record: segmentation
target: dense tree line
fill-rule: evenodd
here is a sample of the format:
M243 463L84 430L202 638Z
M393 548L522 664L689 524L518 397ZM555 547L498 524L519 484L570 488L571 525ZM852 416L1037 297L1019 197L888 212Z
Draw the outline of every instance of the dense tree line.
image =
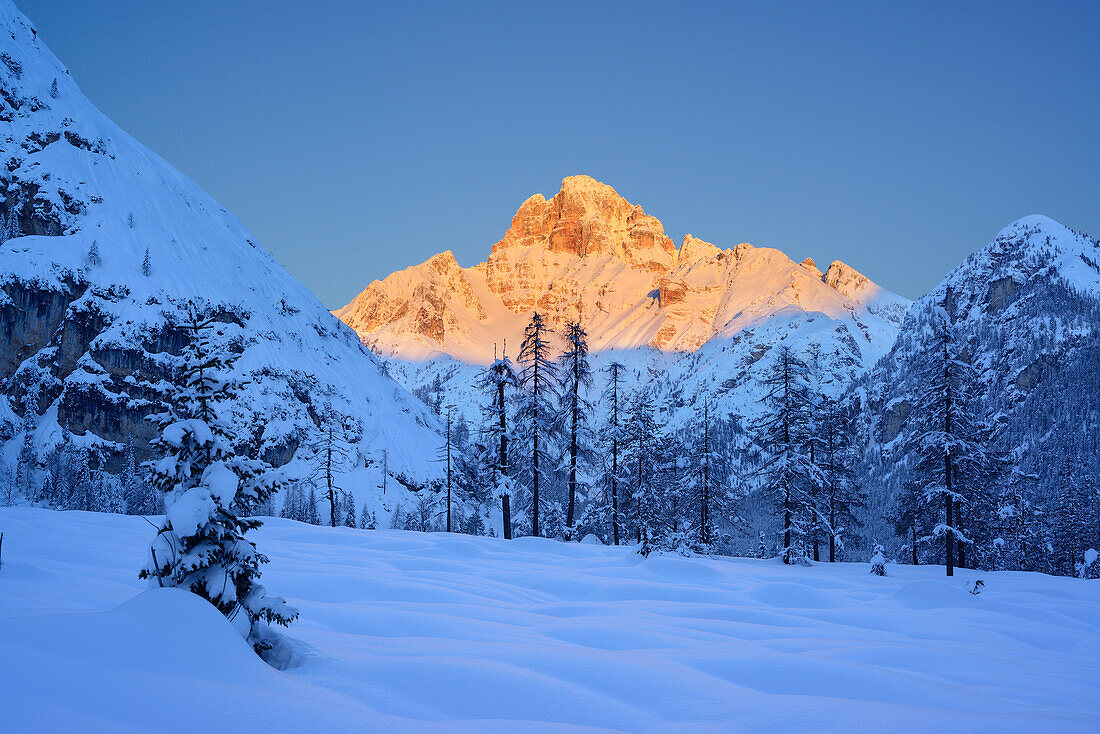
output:
M533 315L514 363L503 350L483 373L481 423L456 440L448 430L446 448L453 460L445 482L469 516L492 518L483 531L507 537L534 535L579 540L592 535L602 543L635 545L644 555L656 550L690 553L759 553L780 555L792 563L803 559L840 560L859 545L858 511L863 502L852 471L851 422L844 406L811 390L805 365L793 351L780 348L778 361L759 379L766 389L767 417L746 432L739 416L716 415L710 395L692 396L691 403L674 403L679 394L658 403L644 384L635 384L622 364L612 361L602 372L605 389L593 395L594 376L584 326L574 321L553 334L540 314ZM767 497L782 527L777 536L765 535L762 543L744 516L744 508ZM685 405L695 405L693 419L686 425L669 426L668 416ZM421 502L451 507L440 492L422 492ZM442 404L445 398L433 391L433 400Z
M715 414L713 395L684 396L674 391L660 401L619 362L610 362L599 377L606 388L596 395L585 328L574 321L555 334L540 314L533 314L514 363L503 349L482 375L482 417L472 426L446 402L441 381L429 392L446 428L438 456L444 478L419 485L401 482L415 493L394 509L362 505L336 480L364 460L351 449L356 428L323 406L317 410L316 432L301 444L311 458L312 474L282 486L277 510L268 491L248 510L315 524L373 529L384 511L390 528L515 536L528 535L635 545L640 552L727 553L781 558L785 563L850 560L874 546L862 524L879 513L890 521L897 540L890 553L895 561L969 568L1035 570L1063 574L1096 573L1100 568L1086 563L1087 550L1100 546L1100 486L1088 479L1096 448L1095 431L1061 452L1055 467L1030 467L1008 448L1013 442L988 401L979 398L981 375L946 300L924 316L924 338L929 347L910 365L914 395L903 432L878 461L903 480L887 505L869 505L854 424L860 408L853 393L839 398L814 390L813 352L778 344L755 376L761 388L759 417L746 427L740 416ZM138 467L132 442L121 450L121 472L106 473L101 450L69 442L40 457L35 454L34 434L41 405L31 389L23 399L21 448L14 466L4 471L1 498L69 509L156 515L166 508L154 477ZM1071 365L1085 376L1100 374L1100 349L1084 349ZM693 419L670 426L667 416L693 406ZM1072 417L1096 422L1093 414Z

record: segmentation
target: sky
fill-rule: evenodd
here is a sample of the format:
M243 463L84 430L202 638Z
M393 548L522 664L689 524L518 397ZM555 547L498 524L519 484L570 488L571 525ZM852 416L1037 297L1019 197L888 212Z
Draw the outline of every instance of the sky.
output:
M1100 237L1100 3L598 3L382 3L192 0L180 2L16 0L92 102L130 133L183 171L239 217L274 255L330 308L342 306L371 281L451 248L462 265L479 263L506 230L518 205L535 192L551 197L567 175L590 174L660 219L677 245L686 232L727 248L741 242L780 248L794 259L843 260L885 287L915 299L1013 219L1038 212Z

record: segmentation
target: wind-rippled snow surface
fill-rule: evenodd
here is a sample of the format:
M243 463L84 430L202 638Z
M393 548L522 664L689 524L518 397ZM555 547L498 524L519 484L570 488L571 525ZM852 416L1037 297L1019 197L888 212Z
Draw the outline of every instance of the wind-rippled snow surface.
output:
M271 560L262 580L272 592L285 595L303 614L289 634L298 641L296 665L281 673L260 661L213 608L187 592L145 589L135 577L154 529L137 517L8 508L0 510L4 562L0 575L0 729L4 731L245 731L720 731L1097 732L1100 724L1100 583L1032 574L963 572L949 580L940 568L888 565L886 578L869 575L867 563L787 568L774 561L637 556L631 550L527 538L511 541L442 534L320 528L272 518L255 539ZM986 582L981 597L969 595L966 583L978 576Z

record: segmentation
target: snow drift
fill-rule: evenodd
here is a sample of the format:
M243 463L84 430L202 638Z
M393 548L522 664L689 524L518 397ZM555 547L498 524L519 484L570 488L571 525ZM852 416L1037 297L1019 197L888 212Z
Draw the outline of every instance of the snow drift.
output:
M1028 573L963 571L945 580L942 567L887 566L887 577L872 576L867 563L785 567L777 560L638 556L633 550L529 538L511 541L457 535L322 528L272 518L256 537L271 559L263 578L303 611L289 635L300 640L298 664L282 674L264 665L212 607L184 592L140 589L135 573L153 530L139 517L9 508L0 510L5 562L0 572L0 656L9 672L0 691L5 731L269 731L273 730L775 732L793 731L1091 732L1100 727L1100 629L1100 583ZM967 593L968 582L980 577L986 582L980 597Z

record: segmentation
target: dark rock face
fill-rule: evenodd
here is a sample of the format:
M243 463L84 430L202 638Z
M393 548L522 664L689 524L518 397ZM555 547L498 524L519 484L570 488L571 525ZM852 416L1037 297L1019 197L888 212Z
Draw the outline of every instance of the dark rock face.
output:
M62 291L11 279L2 288L6 298L0 310L0 384L14 407L22 413L32 384L39 392L39 410L56 402L58 425L79 436L90 432L103 440L123 444L133 439L136 451L142 451L152 436L151 427L142 419L160 404L153 384L170 376L167 370L146 352L126 347L93 347L93 341L108 324L84 282L74 277L66 280ZM150 335L149 345L153 350L179 353L183 338L173 329ZM93 381L81 379L89 375L104 378Z
M24 360L38 352L53 340L59 328L63 323L69 305L83 294L85 286L71 279L66 283L68 291L58 291L39 288L17 281L10 281L1 288L6 298L0 304L0 371L0 380L8 380Z

